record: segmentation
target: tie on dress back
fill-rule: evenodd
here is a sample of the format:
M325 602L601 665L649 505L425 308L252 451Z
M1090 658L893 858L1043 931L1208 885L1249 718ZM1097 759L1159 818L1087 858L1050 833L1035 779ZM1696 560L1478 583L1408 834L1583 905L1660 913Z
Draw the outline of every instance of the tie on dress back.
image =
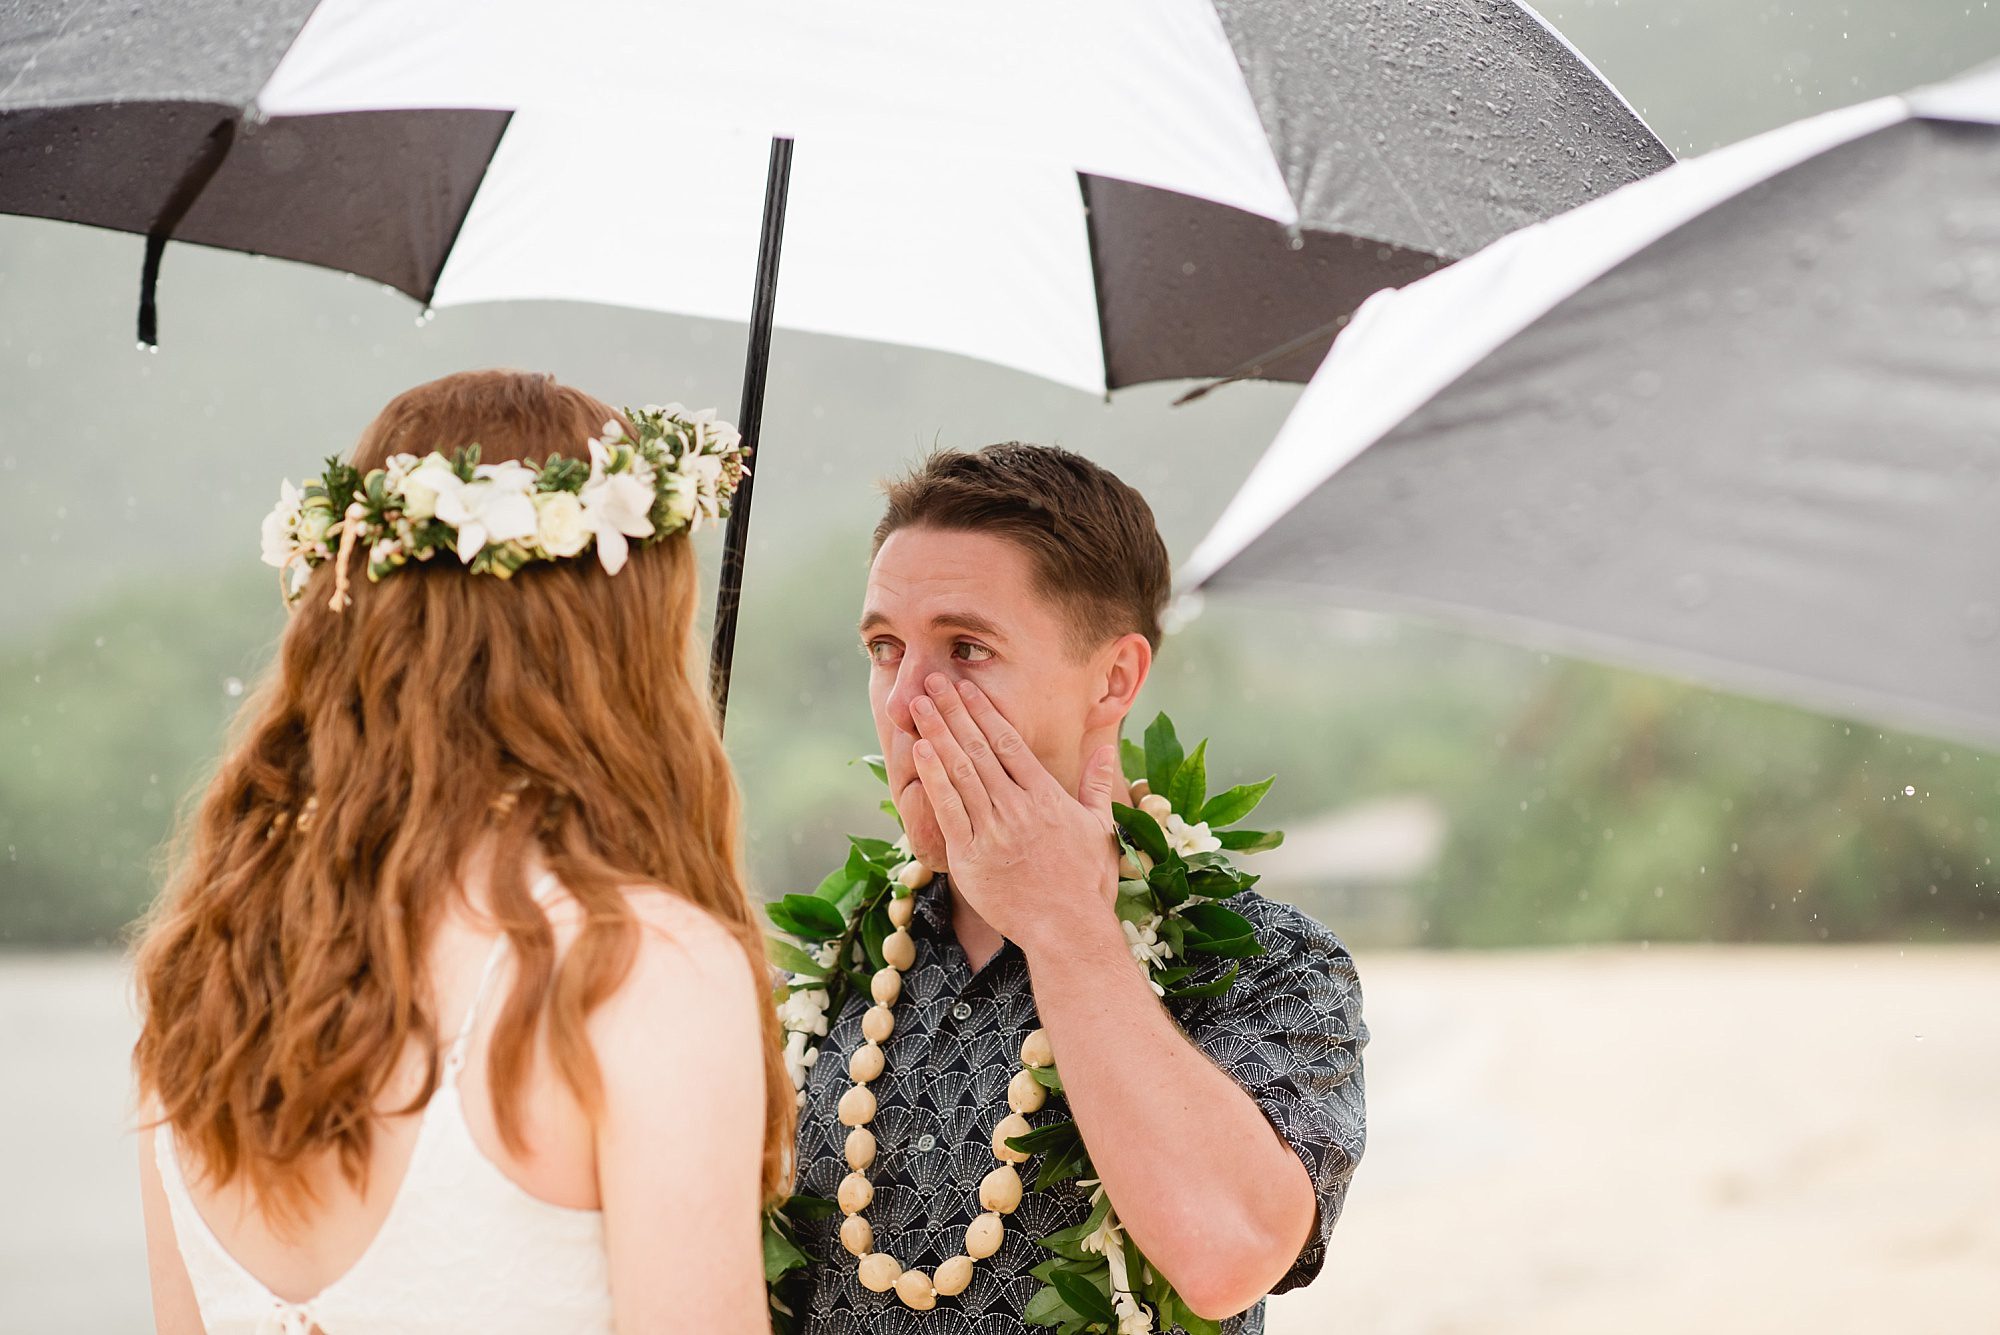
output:
M466 1122L458 1084L483 999L508 942L503 933L487 957L474 997L443 1064L440 1084L423 1110L411 1159L382 1225L354 1265L310 1299L295 1304L277 1296L225 1249L199 1213L188 1190L169 1127L155 1134L155 1150L178 1244L208 1335L543 1335L610 1335L614 1322L601 1211L564 1207L539 1199L511 1179L477 1147ZM532 888L538 904L559 887L547 873Z

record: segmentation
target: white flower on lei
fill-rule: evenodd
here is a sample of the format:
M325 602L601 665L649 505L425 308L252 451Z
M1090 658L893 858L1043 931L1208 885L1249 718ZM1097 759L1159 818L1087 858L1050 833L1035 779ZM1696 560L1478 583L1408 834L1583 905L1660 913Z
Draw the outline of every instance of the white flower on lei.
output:
M1163 830L1172 850L1184 857L1221 850L1221 840L1212 834L1206 822L1190 824L1176 813L1167 815Z
M302 492L287 480L282 482L280 500L263 521L261 531L262 560L267 564L282 569L297 550L297 530L301 514Z
M831 998L825 989L792 990L786 999L777 1009L777 1016L781 1027L794 1034L826 1035L828 1031L827 1009Z
M1163 966L1173 955L1172 944L1159 938L1158 931L1162 917L1153 914L1144 924L1136 924L1128 920L1121 920L1121 927L1127 941L1129 951L1136 962L1149 973L1155 967ZM1158 995L1164 995L1164 989L1155 981L1152 985Z
M612 452L597 438L587 442L592 460L592 471L580 494L586 520L596 538L600 563L607 574L616 575L628 559L628 539L650 537L655 529L649 515L656 495L651 467L635 456L628 472L608 473Z
M819 1057L819 1051L807 1047L808 1037L805 1033L794 1031L788 1035L783 1057L792 1082L802 1097L809 1070Z

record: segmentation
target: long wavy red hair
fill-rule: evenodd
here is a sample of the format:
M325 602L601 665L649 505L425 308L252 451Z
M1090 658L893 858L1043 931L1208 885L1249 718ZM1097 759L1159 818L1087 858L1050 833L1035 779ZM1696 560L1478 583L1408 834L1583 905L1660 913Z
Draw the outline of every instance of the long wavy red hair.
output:
M519 962L490 1041L489 1080L501 1140L521 1152L521 1101L536 1037L545 1028L556 1068L587 1109L601 1108L601 1080L584 1021L624 980L639 930L623 888L649 883L695 903L731 928L762 978L762 936L741 866L738 793L705 695L689 673L697 563L684 533L633 551L615 578L590 558L532 564L505 581L438 562L405 566L377 583L356 579L350 608L328 611L333 569L317 568L211 782L182 827L167 886L143 925L135 966L144 1025L133 1056L140 1086L213 1184L242 1178L270 1219L298 1218L311 1202L306 1170L330 1148L350 1183L364 1182L379 1099L412 1041L429 1054L429 1074L414 1109L434 1092L441 1068L438 1018L427 1009L426 947L455 894L469 850L490 831L497 837L491 907ZM587 455L584 441L620 413L544 375L494 369L448 376L399 394L364 431L351 462L365 472L391 456L478 442L484 461ZM795 1102L767 1004L765 1190L774 1199L786 1191ZM559 961L550 927L528 892L525 857L532 844L586 912L580 934Z

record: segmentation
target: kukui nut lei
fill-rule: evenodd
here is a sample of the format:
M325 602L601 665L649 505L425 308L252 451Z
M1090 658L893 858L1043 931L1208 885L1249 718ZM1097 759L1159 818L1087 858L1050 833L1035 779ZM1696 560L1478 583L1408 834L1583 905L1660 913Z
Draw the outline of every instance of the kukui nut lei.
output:
M894 1008L902 992L902 973L915 963L915 943L908 930L914 911L914 899L907 894L889 901L888 914L895 929L882 943L885 965L871 979L872 1006L861 1019L865 1042L853 1052L848 1068L853 1083L838 1102L838 1118L848 1129L844 1154L851 1170L838 1186L838 1206L845 1216L839 1234L843 1246L856 1257L859 1283L874 1292L894 1291L906 1306L919 1311L932 1309L939 1298L961 1294L971 1282L974 1263L998 1252L1004 1237L1003 1218L1019 1206L1025 1188L1015 1167L1031 1157L1006 1144L1032 1130L1025 1116L1042 1108L1048 1092L1031 1072L1055 1064L1047 1033L1039 1028L1025 1038L1021 1053L1023 1068L1008 1085L1009 1113L994 1126L991 1149L998 1164L980 1183L979 1199L984 1211L966 1229L963 1253L946 1260L933 1274L903 1267L893 1255L876 1249L874 1233L865 1213L875 1193L867 1174L877 1156L877 1141L868 1127L876 1112L876 1099L869 1086L887 1068L883 1045L894 1030ZM933 873L920 862L910 862L900 870L897 881L912 893L928 884Z

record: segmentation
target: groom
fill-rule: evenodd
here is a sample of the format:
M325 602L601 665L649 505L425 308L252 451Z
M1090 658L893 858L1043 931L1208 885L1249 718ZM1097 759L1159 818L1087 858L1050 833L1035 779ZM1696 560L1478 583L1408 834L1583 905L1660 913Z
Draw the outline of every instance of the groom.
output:
M916 857L942 874L915 895L916 963L906 971L883 1076L875 1081L874 1247L927 1272L960 1250L993 1158L989 1140L1027 1033L1044 1027L1059 1063L1069 1108L1127 1232L1193 1310L1233 1335L1263 1332L1263 1296L1306 1284L1317 1274L1364 1141L1361 996L1352 958L1327 929L1295 909L1246 891L1231 900L1265 947L1220 999L1161 1003L1136 964L1116 916L1110 803L1129 799L1114 744L1159 646L1170 564L1145 500L1109 472L1063 449L1010 444L936 455L888 489L859 629L870 663L870 699L892 793ZM923 1313L863 1287L829 1220L801 1228L815 1270L806 1335L899 1331L952 1335L1018 1330L1047 1252L1034 1240L1084 1221L1090 1193L1067 1182L1023 1200L996 1255L977 1263L970 1288ZM808 1083L799 1134L799 1191L831 1198L847 1169L837 1108L867 999L856 996L835 1021Z

